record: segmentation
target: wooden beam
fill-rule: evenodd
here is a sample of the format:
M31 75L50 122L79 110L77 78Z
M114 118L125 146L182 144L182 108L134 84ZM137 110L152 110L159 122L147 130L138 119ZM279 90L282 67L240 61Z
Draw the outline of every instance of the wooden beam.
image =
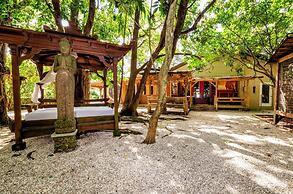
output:
M23 142L21 134L21 105L20 86L20 78L19 69L20 61L19 50L17 46L18 45L9 45L10 47L12 58L12 68L13 88L13 92L14 112L14 120L15 140L15 144L11 146L13 151L17 151L25 149L26 145L25 142Z
M23 47L27 47L37 49L59 50L59 43L58 45L60 39L66 37L72 44L72 48L74 52L97 56L105 56L114 57L120 59L131 49L131 45L123 45L123 46L97 41L96 39L83 36L78 36L64 33L52 32L38 32L30 30L21 29L5 26L0 26L0 41L6 43L13 45L20 45Z
M215 88L216 86L213 82L209 80L208 82L214 86Z
M109 62L107 62L104 56L100 56L102 57L99 57L99 59L105 66L113 71L113 61L111 65Z
M192 83L192 87L194 87L196 83L197 84L199 81L200 80L195 80L193 84Z
M278 58L278 63L281 63L288 60L293 58L293 51L292 53L285 56L279 59Z

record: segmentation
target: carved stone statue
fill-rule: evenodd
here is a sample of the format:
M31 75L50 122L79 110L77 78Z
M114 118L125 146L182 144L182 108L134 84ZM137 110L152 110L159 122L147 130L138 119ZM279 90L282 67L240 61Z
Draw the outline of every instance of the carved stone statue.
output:
M76 147L76 123L74 115L74 99L75 83L75 79L74 75L77 69L76 65L76 61L75 57L70 54L71 47L69 42L66 38L62 38L59 43L60 49L61 54L55 56L53 67L53 71L57 73L56 76L56 84L55 82L56 90L57 112L57 120L55 123L55 132L52 136L54 140L55 144L55 152L62 151L70 151Z

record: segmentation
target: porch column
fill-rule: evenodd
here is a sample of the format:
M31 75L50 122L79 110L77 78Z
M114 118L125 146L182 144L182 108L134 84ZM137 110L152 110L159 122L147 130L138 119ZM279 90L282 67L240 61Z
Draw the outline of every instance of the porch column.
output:
M245 96L244 103L245 108L249 108L250 102L248 91L249 92L248 90L249 88L249 80L245 80L245 87L244 94L245 94L244 98Z
M18 47L15 45L9 45L10 47L12 58L12 67L13 87L13 92L14 112L14 120L15 140L15 144L11 146L13 151L17 151L22 150L26 148L26 143L22 141L21 132L21 105L20 86L20 78L19 71L20 59Z
M278 61L277 66L277 73L275 87L274 102L274 123L275 125L279 122L281 118L277 113L278 108L279 104L279 95L280 91L279 87L280 89L279 85L280 73L280 64Z
M190 90L190 109L193 104L193 93L192 89L193 83L192 81L189 85L190 87L189 92Z
M199 83L200 97L201 98L205 97L204 96L204 81L200 81Z
M118 105L119 107L118 100L118 94L117 77L117 65L118 61L117 58L114 58L113 61L113 77L114 93L114 116L115 126L113 134L113 136L120 136L121 134L119 130L118 122L119 117L118 112Z
M215 96L214 97L214 105L217 112L218 109L218 80L216 80Z

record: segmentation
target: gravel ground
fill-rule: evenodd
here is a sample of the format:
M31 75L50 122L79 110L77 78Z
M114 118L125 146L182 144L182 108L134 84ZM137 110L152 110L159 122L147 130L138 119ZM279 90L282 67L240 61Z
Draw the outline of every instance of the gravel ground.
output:
M53 154L53 143L50 136L26 139L27 149L19 152L11 152L11 144L8 140L7 128L0 129L0 193L150 193L293 193L293 137L291 132L282 131L270 124L253 117L251 112L238 112L220 111L218 112L190 112L186 120L171 120L176 117L185 118L181 116L167 115L159 124L157 142L151 145L142 144L147 128L143 123L132 123L125 121L121 123L121 127L143 132L143 135L124 134L119 138L113 138L112 133L106 132L92 133L81 136L78 141L78 147L74 152Z

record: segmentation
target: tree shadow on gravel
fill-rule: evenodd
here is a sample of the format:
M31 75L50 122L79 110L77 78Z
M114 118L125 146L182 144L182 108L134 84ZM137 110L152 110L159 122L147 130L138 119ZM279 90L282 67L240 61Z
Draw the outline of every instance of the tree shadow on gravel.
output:
M224 159L226 165L231 166L234 172L247 178L268 191L275 193L288 193L293 191L293 151L293 139L290 133L285 134L280 132L273 126L257 119L251 116L242 116L222 114L217 114L216 123L203 122L203 124L193 127L194 131L190 130L179 130L175 133L171 135L172 137L193 139L199 143L208 143L212 148L212 153ZM230 185L226 185L226 189L232 193L237 193L237 188Z

